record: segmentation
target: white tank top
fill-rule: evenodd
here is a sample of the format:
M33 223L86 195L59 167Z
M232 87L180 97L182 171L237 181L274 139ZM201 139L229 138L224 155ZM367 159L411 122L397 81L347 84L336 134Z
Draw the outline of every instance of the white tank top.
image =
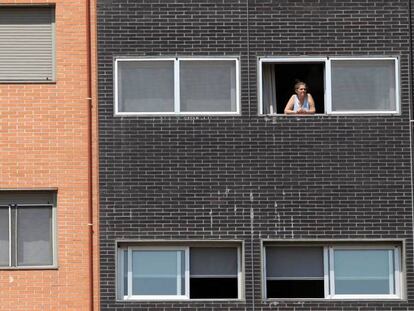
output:
M301 106L303 110L308 111L309 111L310 106L308 100L308 95L306 94L303 105L301 105L297 96L298 95L294 95L294 104L293 111L296 112L298 111Z

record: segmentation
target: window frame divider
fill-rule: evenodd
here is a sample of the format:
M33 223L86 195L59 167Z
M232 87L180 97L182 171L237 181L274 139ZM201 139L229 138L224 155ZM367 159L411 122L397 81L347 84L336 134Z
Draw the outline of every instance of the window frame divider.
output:
M12 214L11 205L9 205L8 208L9 212L8 217L9 215L9 235L8 239L9 243L9 262L8 266L11 267L12 267L12 240L11 242L12 236L12 219L11 212Z
M180 66L181 66L179 57L174 60L174 113L178 115L180 114L181 106L180 77Z
M324 246L323 249L323 255L324 275L324 293L325 299L329 299L330 297L331 290L330 286L330 265L331 267L329 252L329 248L328 246Z

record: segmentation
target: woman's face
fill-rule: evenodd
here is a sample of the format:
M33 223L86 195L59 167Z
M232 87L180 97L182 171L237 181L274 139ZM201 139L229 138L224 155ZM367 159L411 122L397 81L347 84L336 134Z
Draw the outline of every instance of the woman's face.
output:
M302 97L306 95L307 91L306 85L302 84L300 84L298 88L296 90L297 95L300 97Z

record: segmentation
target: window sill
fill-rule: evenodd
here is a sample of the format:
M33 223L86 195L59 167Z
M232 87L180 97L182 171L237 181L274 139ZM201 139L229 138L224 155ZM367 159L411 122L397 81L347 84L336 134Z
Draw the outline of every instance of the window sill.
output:
M241 116L241 113L235 112L216 112L218 113L210 112L206 113L208 112L202 113L204 112L194 113L155 113L157 112L149 113L140 113L126 112L122 113L118 112L114 113L114 117L218 117L237 116Z
M148 299L133 298L129 299L117 299L117 302L169 302L186 302L190 303L199 302L237 302L239 303L245 301L245 299L227 298L218 299L220 298L214 299L191 299L179 298L173 299L175 298L167 299Z
M354 296L355 297L343 298L345 297L337 298L268 298L263 300L263 302L268 303L284 301L293 302L297 301L306 302L306 301L313 302L317 301L318 302L329 302L336 301L334 302L341 301L351 302L368 301L376 302L383 301L387 302L392 301L402 301L406 300L401 298L395 297L388 297L390 298L383 297L379 298L375 297L370 298L366 297L362 298Z
M31 266L13 267L1 267L0 265L0 271L4 271L23 270L58 270L59 268L59 267L54 265L52 266Z
M53 84L57 84L57 82L56 80L44 81L33 81L27 80L29 81L0 81L0 84L34 84L46 84L50 85Z
M290 118L314 117L335 116L333 117L344 116L364 117L369 116L401 116L400 112L393 111L387 112L389 111L380 111L376 112L336 112L326 113L304 114L259 114L259 117L272 118L276 117L281 118L285 117Z

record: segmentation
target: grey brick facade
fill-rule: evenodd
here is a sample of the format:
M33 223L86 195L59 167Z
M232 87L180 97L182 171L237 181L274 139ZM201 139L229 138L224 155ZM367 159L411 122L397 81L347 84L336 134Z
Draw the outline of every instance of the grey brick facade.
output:
M101 310L414 310L413 234L410 157L410 17L408 0L179 0L99 0L98 5L99 118L100 138L100 216ZM261 275L261 244L263 240L395 240L404 241L406 299L397 301L291 300L267 301L262 298ZM318 115L303 117L275 117L257 116L257 59L266 56L398 56L400 61L401 115L374 115ZM244 242L245 299L239 301L117 302L115 287L116 240L238 240ZM240 58L241 74L241 116L228 116L126 117L114 116L113 99L113 58L120 56L236 56Z

